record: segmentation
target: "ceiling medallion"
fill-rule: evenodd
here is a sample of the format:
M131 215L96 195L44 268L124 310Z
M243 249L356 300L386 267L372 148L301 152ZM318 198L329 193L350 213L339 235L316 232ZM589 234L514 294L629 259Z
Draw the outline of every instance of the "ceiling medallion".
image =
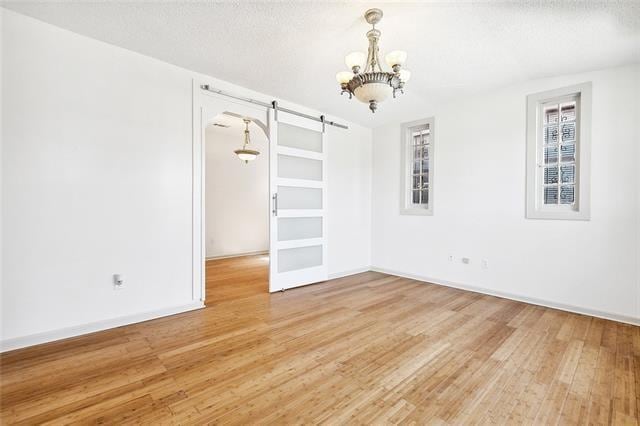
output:
M258 150L249 149L248 147L250 144L250 135L248 127L251 120L246 118L242 120L245 122L244 139L244 143L242 148L234 151L234 152L240 159L246 163L250 161L255 160L258 155L260 154Z
M404 84L410 79L410 71L402 69L407 57L407 53L403 51L393 51L386 55L385 60L393 72L383 71L379 58L379 48L378 44L381 32L375 28L376 24L382 19L383 13L380 9L370 9L365 12L365 19L373 28L366 33L369 42L368 55L361 52L353 52L345 57L345 63L353 71L345 71L337 73L336 78L340 84L342 90L341 94L348 93L350 100L353 95L362 102L367 103L374 114L379 104L391 95L395 98L397 92L403 93Z

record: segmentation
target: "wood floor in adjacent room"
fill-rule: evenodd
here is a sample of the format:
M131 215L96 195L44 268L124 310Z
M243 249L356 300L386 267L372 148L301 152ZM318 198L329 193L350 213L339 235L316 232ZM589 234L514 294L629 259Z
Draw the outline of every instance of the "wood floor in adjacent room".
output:
M322 422L332 425L351 423L454 424L487 423L637 424L640 380L640 333L638 327L370 272L271 295L266 293L266 287L247 283L236 267L217 264L206 269L229 275L208 292L213 302L205 309L18 351L2 354L2 423L163 423L285 424ZM259 264L245 258L245 268L255 280Z
M248 256L214 259L206 261L206 295L205 300L207 305L212 305L221 302L269 293L269 258L268 253Z

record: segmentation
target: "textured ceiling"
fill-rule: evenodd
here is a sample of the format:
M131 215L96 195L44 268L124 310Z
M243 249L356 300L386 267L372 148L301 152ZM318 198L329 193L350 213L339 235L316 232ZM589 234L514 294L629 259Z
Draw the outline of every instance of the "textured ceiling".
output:
M622 0L615 2L447 2L332 3L282 2L101 2L3 2L5 7L70 30L187 68L372 127L408 116L414 118L427 105L529 79L571 73L640 62L640 1ZM346 69L342 58L351 51L367 49L365 34L369 27L361 16L366 8L381 7L385 15L378 27L382 32L381 54L401 48L409 53L407 68L412 71L412 79L407 85L405 96L382 103L374 116L365 105L340 95L334 73Z

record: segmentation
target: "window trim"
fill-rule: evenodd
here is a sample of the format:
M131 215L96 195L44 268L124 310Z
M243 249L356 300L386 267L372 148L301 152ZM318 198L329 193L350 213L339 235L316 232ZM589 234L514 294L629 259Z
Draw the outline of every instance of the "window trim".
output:
M401 180L400 215L407 215L432 216L434 211L434 193L435 125L435 117L427 118L401 124L401 154L402 158L401 165ZM411 198L412 178L409 167L410 165L409 155L414 152L408 148L411 142L410 129L415 127L428 125L430 134L429 151L429 175L428 198L428 203L425 207L414 205ZM413 165L411 160L411 167Z
M526 219L590 220L590 184L591 130L592 82L587 82L553 90L527 95L527 134L526 138L527 150L526 154L527 168L526 193ZM570 209L562 205L543 207L539 193L542 189L539 177L543 171L541 157L539 159L542 134L539 123L542 118L540 111L543 104L571 96L578 96L577 115L576 119L577 125L578 141L576 145L576 183L575 204L576 208Z

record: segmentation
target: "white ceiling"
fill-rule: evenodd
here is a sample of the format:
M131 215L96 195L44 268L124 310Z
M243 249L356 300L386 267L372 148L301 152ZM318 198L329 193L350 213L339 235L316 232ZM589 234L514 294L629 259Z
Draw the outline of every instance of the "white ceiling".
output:
M70 30L190 69L372 127L393 120L416 116L416 110L430 104L530 79L640 62L640 1L594 2L585 1L455 2L323 3L289 2L187 2L175 2L4 2L5 7ZM378 27L382 32L381 54L401 48L409 53L407 68L412 71L412 80L407 84L405 96L382 103L374 116L365 105L340 95L334 73L345 69L343 56L353 50L367 50L365 32L370 28L361 16L368 7L381 7L385 15Z

